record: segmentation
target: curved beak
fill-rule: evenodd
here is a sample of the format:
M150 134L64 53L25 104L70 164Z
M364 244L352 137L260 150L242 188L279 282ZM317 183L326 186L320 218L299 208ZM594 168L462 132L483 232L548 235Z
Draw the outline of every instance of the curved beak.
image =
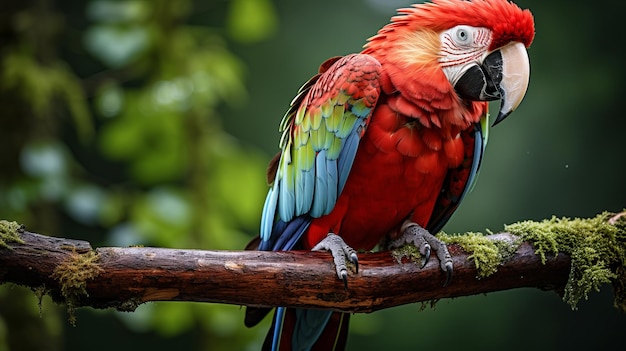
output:
M494 126L503 120L519 106L526 92L529 83L530 73L530 66L527 52L525 46L518 42L514 42L492 52L483 60L482 64L471 66L455 84L455 89L460 96L468 99L482 101L501 100L500 110L496 119L493 124Z

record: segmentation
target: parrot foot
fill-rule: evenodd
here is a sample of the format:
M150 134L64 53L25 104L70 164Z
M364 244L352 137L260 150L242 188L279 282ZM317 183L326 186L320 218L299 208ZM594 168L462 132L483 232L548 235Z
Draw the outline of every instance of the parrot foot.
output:
M423 269L430 257L431 251L435 252L440 262L440 266L443 271L446 272L446 280L443 286L447 286L451 280L453 268L452 259L446 245L421 226L414 222L406 221L401 228L401 236L389 242L387 247L390 249L395 249L403 246L407 244L411 244L417 247L422 257L421 266Z
M343 282L346 290L348 286L347 276L348 268L346 259L355 266L355 273L358 273L358 258L355 250L346 244L344 240L339 235L332 233L328 233L327 237L325 238L312 248L312 251L330 251L333 257L337 275Z

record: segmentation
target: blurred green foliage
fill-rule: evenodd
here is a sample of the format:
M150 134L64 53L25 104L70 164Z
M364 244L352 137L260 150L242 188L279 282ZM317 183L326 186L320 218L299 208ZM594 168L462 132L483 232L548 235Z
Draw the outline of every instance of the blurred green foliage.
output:
M0 30L0 217L26 224L33 231L88 240L94 245L139 245L215 249L240 249L256 233L265 191L264 168L278 142L277 124L300 85L316 72L317 66L328 57L354 52L394 14L395 8L410 4L401 0L362 0L301 2L284 0L178 1L156 0L35 0L0 4ZM530 53L532 74L528 95L513 116L493 130L478 184L446 228L447 232L502 230L502 224L524 219L544 219L553 215L591 217L605 210L622 210L626 191L620 157L624 150L621 91L626 83L623 57L612 33L619 33L625 3L614 0L601 9L584 2L518 0L535 13L537 34ZM602 348L619 343L626 320L611 307L610 289L603 289L573 311L554 294L527 289L442 301L433 309L405 306L353 317L348 349L410 349L436 347L495 350ZM34 294L20 287L0 286L0 350L94 350L123 349L257 350L266 329L244 329L243 312L236 306L190 303L153 303L141 306L133 313L79 309L76 328L68 325L64 311L44 297L40 318Z
M125 1L103 0L68 4L42 0L7 6L8 22L1 33L11 40L3 41L0 86L4 103L13 105L3 112L2 140L10 140L14 131L22 136L18 142L3 147L3 172L0 182L0 212L3 218L11 218L28 225L29 229L90 240L94 245L145 245L192 248L241 249L255 232L266 189L264 178L265 156L225 132L222 127L218 109L223 104L234 106L245 103L244 63L227 48L228 37L251 44L268 37L276 28L273 6L269 1L237 1L215 5L185 1ZM141 307L133 314L105 313L116 316L130 329L151 330L166 338L198 333L195 349L239 349L258 341L259 331L241 328L237 308L232 306L189 304L152 304ZM3 310L0 344L16 350L41 349L23 344L14 316ZM229 13L226 22L193 24L193 10L203 6L219 6ZM14 300L32 301L32 294L9 294L3 285L0 304L5 305ZM59 327L48 330L51 349L63 349ZM21 326L42 323L25 319ZM43 312L50 316L47 303Z

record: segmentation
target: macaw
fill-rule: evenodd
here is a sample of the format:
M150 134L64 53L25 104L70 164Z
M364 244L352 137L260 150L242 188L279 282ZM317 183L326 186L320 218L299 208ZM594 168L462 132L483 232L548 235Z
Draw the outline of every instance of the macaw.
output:
M280 151L268 166L269 189L262 213L259 239L250 247L262 250L282 250L303 249L331 251L338 276L347 285L350 261L358 274L357 250L371 250L381 242L387 242L386 248L391 249L407 244L416 245L427 261L431 250L439 257L441 269L447 273L446 285L452 272L452 261L445 245L432 235L443 227L471 187L477 175L488 136L488 101L500 100L500 109L493 125L502 121L520 104L528 87L530 71L527 50L534 37L534 21L531 13L506 0L434 0L398 10L398 15L369 39L360 53L329 59L320 66L319 72L300 89L280 123ZM275 350L339 350L345 347L349 314L316 309L289 309L280 307L275 310L273 322L263 348ZM245 322L248 326L256 324L270 310L248 307Z

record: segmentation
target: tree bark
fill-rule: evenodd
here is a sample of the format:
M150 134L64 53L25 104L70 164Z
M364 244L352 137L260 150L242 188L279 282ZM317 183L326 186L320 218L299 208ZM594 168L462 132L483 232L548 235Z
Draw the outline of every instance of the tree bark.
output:
M0 283L10 282L42 291L52 296L55 301L64 302L73 307L86 306L133 311L139 304L149 301L194 301L266 307L280 306L330 309L348 312L369 312L404 304L524 287L533 287L560 291L566 283L570 266L570 258L564 254L553 255L543 264L530 244L522 243L508 260L499 266L497 272L487 278L477 279L478 272L473 262L458 245L448 245L453 259L454 271L451 283L443 288L446 277L435 256L422 268L407 257L398 262L389 252L363 253L359 254L359 273L349 273L347 290L337 277L330 254L322 252L296 251L283 252L187 250L144 247L103 247L93 250L88 242L45 236L21 230L20 237L23 242L7 242L7 248L0 248ZM512 234L501 233L487 236L491 240L516 240Z

